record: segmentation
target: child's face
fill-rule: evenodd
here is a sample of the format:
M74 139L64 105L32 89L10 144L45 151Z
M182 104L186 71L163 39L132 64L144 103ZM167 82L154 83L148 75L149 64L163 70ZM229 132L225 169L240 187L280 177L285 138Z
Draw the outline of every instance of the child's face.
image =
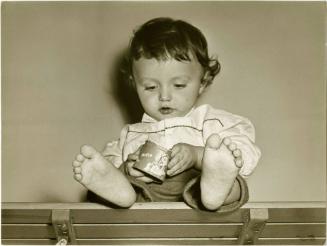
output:
M149 59L141 58L138 60L133 62L133 75L135 82L138 95L145 112L156 120L161 120L174 117L180 117L184 116L189 112L196 102L198 97L202 92L205 86L201 81L203 74L203 68L195 58L190 61L178 61L174 59L170 59L165 61L158 61L155 59Z

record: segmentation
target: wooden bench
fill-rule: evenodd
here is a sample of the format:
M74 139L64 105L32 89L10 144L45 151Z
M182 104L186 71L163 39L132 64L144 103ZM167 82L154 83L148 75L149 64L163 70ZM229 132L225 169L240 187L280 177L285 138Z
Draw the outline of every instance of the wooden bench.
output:
M187 245L266 244L291 244L295 245L306 244L324 244L326 237L326 218L325 203L248 203L236 212L225 214L194 210L181 203L138 203L129 209L113 209L96 203L2 203L2 244L54 244L58 242L72 244L123 244L133 245L137 244L168 245L182 244Z

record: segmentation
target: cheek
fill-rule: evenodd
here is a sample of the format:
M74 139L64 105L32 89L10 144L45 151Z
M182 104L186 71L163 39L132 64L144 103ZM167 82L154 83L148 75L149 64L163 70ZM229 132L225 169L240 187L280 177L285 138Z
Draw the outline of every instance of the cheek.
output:
M199 89L196 87L192 87L194 88L191 88L188 90L184 92L183 93L182 97L183 97L185 101L193 101L197 99L199 95Z
M198 94L193 92L188 92L190 93L185 93L179 94L176 98L179 104L185 106L183 107L187 107L187 108L194 105L198 97Z
M148 104L150 102L154 100L154 95L147 93L143 92L139 92L138 94L140 101L144 103L144 104Z

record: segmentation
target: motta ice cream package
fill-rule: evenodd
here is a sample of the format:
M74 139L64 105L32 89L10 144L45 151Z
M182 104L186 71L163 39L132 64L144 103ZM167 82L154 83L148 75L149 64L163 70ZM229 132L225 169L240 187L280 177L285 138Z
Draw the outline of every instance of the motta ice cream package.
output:
M139 155L139 160L135 162L134 168L148 175L153 178L158 182L161 183L165 180L166 176L167 167L170 157L171 151L164 148L151 141L146 141L146 143L141 147Z

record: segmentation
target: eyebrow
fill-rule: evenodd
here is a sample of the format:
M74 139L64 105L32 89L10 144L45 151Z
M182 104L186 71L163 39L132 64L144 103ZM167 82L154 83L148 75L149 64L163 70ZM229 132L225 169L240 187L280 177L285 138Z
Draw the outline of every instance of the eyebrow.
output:
M181 76L176 76L171 78L170 81L174 81L180 79L188 81L192 78L191 77L186 75L179 75ZM142 77L144 78L140 78L140 82L144 83L145 82L147 81L159 83L161 82L157 79L149 77Z
M189 81L191 78L190 76L186 75L182 75L180 76L176 76L171 79L172 80L176 80L181 79Z
M142 77L144 78L140 78L140 82L143 83L148 82L146 81L152 82L159 83L159 80L155 79L156 78Z

